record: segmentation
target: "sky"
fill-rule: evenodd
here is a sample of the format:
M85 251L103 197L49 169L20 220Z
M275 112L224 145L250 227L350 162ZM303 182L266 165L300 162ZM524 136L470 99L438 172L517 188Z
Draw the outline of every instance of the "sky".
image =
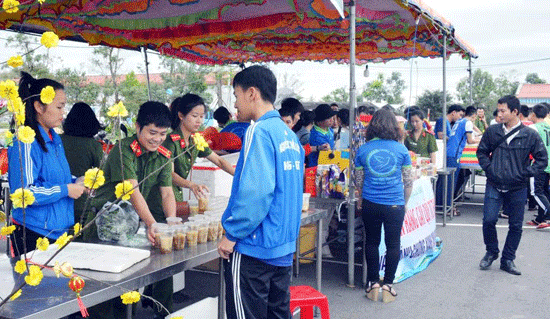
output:
M473 70L479 68L490 73L495 77L503 73L508 75L510 79L522 82L528 73L536 73L550 84L550 0L464 0L458 1L436 0L423 0L424 4L428 5L450 22L455 28L455 34L474 48L479 57L473 60ZM370 75L366 79L363 75L364 66L358 66L356 70L357 91L362 91L367 82L373 80L378 73L390 74L395 71L400 72L406 84L403 96L406 104L413 104L416 97L426 90L441 89L443 84L442 59L417 58L412 61L395 60L384 63L369 64ZM305 100L319 101L321 97L340 87L349 88L349 67L345 65L311 62L297 62L290 64L278 64L270 66L279 79L285 76L297 79L301 83L296 89ZM61 57L63 66L73 68L86 70L87 74L99 74L98 70L93 67L91 62L93 47L61 40L59 48L49 50L51 55ZM468 62L454 54L447 62L447 89L452 94L456 93L456 87L460 79L467 77ZM123 51L124 60L123 71L144 72L143 54L136 51ZM150 73L162 72L158 57L149 53ZM9 48L0 52L0 61L4 61L17 52ZM5 40L11 33L0 30L0 45L5 45Z

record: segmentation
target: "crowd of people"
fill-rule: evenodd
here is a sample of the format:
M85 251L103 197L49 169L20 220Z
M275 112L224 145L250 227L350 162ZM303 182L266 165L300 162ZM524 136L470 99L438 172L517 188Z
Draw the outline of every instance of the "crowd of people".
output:
M221 131L238 122L250 124L242 138L242 148L235 168L210 148L199 149L192 138L204 122L206 107L202 97L190 93L176 98L170 106L150 100L140 106L135 123L135 134L119 140L107 155L94 137L103 129L89 105L77 102L63 120L66 98L63 85L51 79L36 79L23 71L18 91L25 104L25 125L33 129L37 137L31 145L15 142L8 152L9 162L22 164L9 166L9 185L11 189L28 188L34 193L35 202L27 207L24 216L21 208L12 209L12 221L17 227L11 238L16 256L36 248L38 238L54 241L77 222L90 223L107 202L116 200L115 185L125 181L136 187L129 200L147 229L147 238L154 244L154 225L176 215L178 204L183 201L182 188L187 188L198 198L206 195L208 187L187 180L197 157L207 159L234 177L230 198L222 219L225 235L218 245L218 252L224 260L228 318L288 318L290 276L300 223L304 168L318 166L319 151L349 149L350 142L349 110L334 104L320 104L312 110L306 110L300 101L294 98L284 99L278 112L274 107L277 86L275 76L268 68L253 65L238 73L233 80L237 121L226 108L219 108L213 113ZM365 252L368 284L365 289L368 299L377 300L381 291L384 302L393 301L397 295L393 283L400 256L400 235L413 181L411 151L436 163L437 139L446 138L446 166L456 168L456 184L446 186L458 191L463 185L469 171L461 170L459 160L466 144L479 144L477 154L480 165L487 177L483 223L483 236L487 251L480 263L480 269L487 269L500 254L495 225L501 209L508 216L510 227L501 257L501 269L519 275L514 259L520 239L528 188L539 208L537 217L527 223L541 228L550 227L549 194L550 167L548 160L550 125L546 120L549 110L548 105L537 105L531 111L522 107L513 95L499 99L494 125L487 125L484 109L471 106L451 105L444 117L438 119L433 130L423 111L415 105L407 108L404 115L406 123L399 123L393 111L387 108L358 107L357 114L372 116L364 134L367 142L359 146L355 160L359 200L356 206L361 213L366 235ZM173 311L173 283L171 277L146 287L145 293L158 301L169 311ZM90 190L84 186L82 176L91 167L102 167L106 183L95 192L88 209L83 203ZM117 298L90 308L91 317L122 318L125 309ZM382 281L379 276L380 262L379 249L382 226L386 247L385 274ZM39 92L47 86L55 88L55 97L49 105L41 102ZM86 230L81 240L91 242L99 240L93 225ZM438 181L437 203L441 203L443 184ZM165 313L154 307L156 317L165 317ZM55 129L62 125L64 134L58 135ZM458 195L449 192L449 201Z

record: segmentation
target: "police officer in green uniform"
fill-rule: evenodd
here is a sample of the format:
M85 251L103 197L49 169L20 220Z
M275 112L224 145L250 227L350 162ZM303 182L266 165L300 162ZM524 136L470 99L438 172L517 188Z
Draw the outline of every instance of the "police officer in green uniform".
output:
M131 195L130 201L141 219L147 226L147 237L154 244L154 234L151 226L156 222L164 222L166 217L176 216L175 198L172 188L172 165L170 164L171 152L161 145L166 138L167 131L171 123L169 110L163 103L149 101L140 106L136 122L136 135L123 139L113 147L104 166L105 184L97 190L91 205L98 210L108 201L116 200L115 185L123 181L129 181L135 186L144 181ZM172 312L173 281L171 277L149 286L145 294L151 296ZM118 301L114 298L115 307L108 307L103 304L97 309L90 308L90 312L96 310L99 318L118 318L125 315L122 308L117 305L122 305L118 297ZM90 240L98 237L95 227L89 227L94 229L85 233L85 239ZM95 216L95 212L88 212L88 222ZM157 312L155 316L164 318L167 313ZM153 200L151 194L158 194L158 198Z
M412 129L405 137L404 145L406 146L408 150L420 155L422 157L429 157L431 161L434 165L436 162L437 144L434 136L429 133L423 128L423 124L424 116L421 110L414 110L409 115L409 121L411 125Z
M197 157L206 158L213 163L229 174L234 175L235 169L231 164L207 147L203 150L199 150L195 147L191 136L198 131L204 120L205 108L204 100L200 96L188 93L174 100L171 105L172 132L165 141L163 145L172 152L174 158L174 169L172 176L175 197L177 203L183 201L183 195L180 187L188 188L192 190L196 198L203 197L208 190L206 186L198 184L188 180L187 178Z

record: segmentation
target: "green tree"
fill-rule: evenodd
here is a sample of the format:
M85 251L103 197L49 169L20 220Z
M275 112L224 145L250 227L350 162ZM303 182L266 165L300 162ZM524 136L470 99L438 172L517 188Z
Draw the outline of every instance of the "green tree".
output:
M102 98L100 100L102 113L104 114L109 106L108 103L113 103L110 99L113 95L115 103L120 100L118 86L118 80L119 74L118 72L124 62L124 60L119 56L120 50L110 47L100 47L93 50L94 57L92 60L93 64L101 70L101 74L109 76L109 80L101 87Z
M95 83L87 83L86 78L86 74L84 71L80 72L73 69L65 68L55 72L54 78L61 82L64 86L68 105L72 105L77 102L82 101L92 106L97 103L100 87Z
M171 57L161 56L161 60L160 65L168 71L168 74L163 74L162 77L165 84L165 88L172 90L174 96L180 96L187 93L192 93L200 95L208 102L211 102L212 98L209 94L206 94L207 86L205 80L206 75L210 73L211 69L207 67L189 63L179 59Z
M51 77L50 67L52 62L46 50L46 53L40 53L43 49L40 48L41 46L36 36L31 36L21 33L17 33L16 35L8 37L7 42L8 46L16 49L18 54L22 56L24 64L20 67L14 69L6 64L2 64L2 69L9 69L5 75L4 73L4 78L18 78L20 75L20 71L25 71L37 78Z
M520 82L513 77L515 77L513 73L502 73L494 80L495 86L495 99L491 105L496 108L496 101L501 97L507 95L512 95L516 94L516 92L519 86Z
M416 105L422 109L426 114L430 113L430 119L436 119L442 116L443 100L443 94L442 90L437 90L429 91L431 90L426 90L417 98ZM446 97L447 103L447 108L452 102L452 96L447 93Z
M537 73L530 73L526 75L525 82L531 84L545 84L546 82L545 80L540 78Z
M119 92L121 96L125 106L130 114L130 117L137 115L138 109L139 111L139 106L149 100L147 89L147 85L139 82L134 72L131 72L125 76L125 80L120 83L118 87Z
M496 98L496 87L492 76L489 72L476 69L472 75L472 96L474 105L482 105L487 106L492 105ZM467 77L461 79L457 85L457 96L460 101L465 104L470 104L470 89L469 78Z
M341 87L334 90L327 95L322 97L321 100L327 103L338 102L349 102L349 91L350 90L345 87Z
M376 79L367 83L365 88L361 94L360 94L366 101L377 102L379 103L383 101L386 101L387 97L387 93L386 89L384 85L384 75L381 73L379 73L376 78Z
M401 77L401 73L397 72L392 72L391 76L386 80L387 96L387 102L391 104L402 104L404 100L402 96L403 91L406 87L405 82Z
M386 102L390 104L400 104L404 102L402 95L403 91L405 88L405 81L401 77L401 73L397 72L393 72L388 79L382 73L378 73L376 77L373 81L367 83L364 90L359 94L364 100L378 103L382 102Z

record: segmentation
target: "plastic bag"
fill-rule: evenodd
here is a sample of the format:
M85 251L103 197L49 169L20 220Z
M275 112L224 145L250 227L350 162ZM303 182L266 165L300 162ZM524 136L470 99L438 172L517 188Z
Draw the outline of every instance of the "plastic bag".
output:
M131 239L137 232L139 228L139 217L137 213L130 202L126 201L121 201L117 204L113 204L108 210L107 208L113 203L107 202L101 209L103 212L95 221L97 228L98 236L100 240L104 241L125 242Z

